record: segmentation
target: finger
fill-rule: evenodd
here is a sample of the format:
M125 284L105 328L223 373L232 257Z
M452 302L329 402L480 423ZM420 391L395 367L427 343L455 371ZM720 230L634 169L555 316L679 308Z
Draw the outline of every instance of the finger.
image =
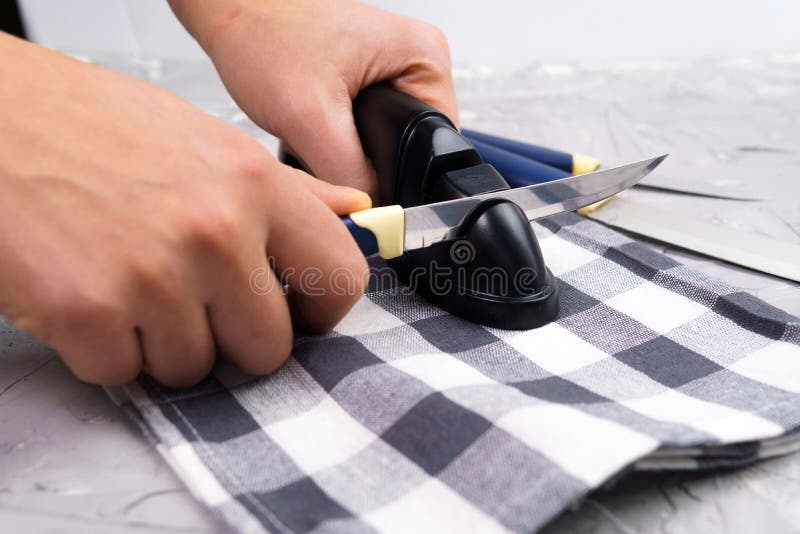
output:
M458 113L458 106L451 76L415 67L412 67L391 80L391 85L400 91L408 94L432 106L446 115L453 122L456 127L460 125Z
M215 277L218 281L208 292L208 315L215 340L220 352L237 364L243 371L253 375L269 374L278 368L290 355L293 336L289 309L280 283L267 262L262 246L256 246L261 257L245 261L233 263L216 273Z
M315 196L304 190L294 192L291 207L280 217L271 222L268 251L275 259L275 269L290 288L289 301L295 326L308 332L324 332L333 327L347 312L362 294L367 281L368 269L365 259L341 220Z
M91 328L83 328L73 325L69 334L63 338L55 340L52 344L68 367L78 379L88 383L110 386L124 385L136 379L142 368L143 361L141 348L135 328L132 324L116 324L112 321L97 323Z
M308 167L312 174L322 180L333 184L353 187L374 196L377 190L377 184L374 172L365 155L356 129L352 111L352 101L345 88L337 94L316 94L322 90L310 88L307 95L297 96L297 100L305 103L305 108L295 113L292 120L286 121L278 134L283 138Z
M300 183L338 215L344 215L369 208L373 205L370 196L362 191L351 187L333 185L316 178L300 170L289 167L286 172L293 173L295 180Z
M371 68L373 81L388 80L392 86L401 91L411 95L441 111L458 127L459 123L458 109L453 80L449 44L444 34L438 28L415 19L405 18L405 23L393 26L395 34L386 38L387 47L375 60L375 65ZM407 35L413 35L415 39L409 40ZM393 58L390 62L385 58Z
M208 375L214 364L215 348L205 308L201 303L193 303L189 298L184 301L161 299L148 301L148 310L143 310L140 321L140 338L144 359L144 370L160 383L170 387L186 387L196 384Z

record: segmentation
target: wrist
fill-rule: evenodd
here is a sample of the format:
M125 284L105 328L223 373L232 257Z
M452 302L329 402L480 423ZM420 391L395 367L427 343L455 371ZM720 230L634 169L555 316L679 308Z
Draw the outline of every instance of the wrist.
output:
M250 0L167 0L170 6L178 19L206 52L210 54L215 42L240 20L253 11L254 4L263 3Z

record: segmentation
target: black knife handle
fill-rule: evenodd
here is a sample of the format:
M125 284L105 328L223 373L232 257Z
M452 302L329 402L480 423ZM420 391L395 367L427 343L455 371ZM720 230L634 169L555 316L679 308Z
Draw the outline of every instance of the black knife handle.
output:
M484 163L476 149L458 131L452 122L443 113L413 97L382 83L364 89L356 98L353 104L355 122L365 153L372 163L377 174L380 205L398 204L408 207L429 202L429 190L433 181L445 173Z

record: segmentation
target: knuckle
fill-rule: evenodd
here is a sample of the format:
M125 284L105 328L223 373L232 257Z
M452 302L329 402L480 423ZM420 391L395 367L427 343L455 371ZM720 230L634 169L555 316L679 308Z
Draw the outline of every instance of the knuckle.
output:
M417 46L437 61L437 63L445 63L449 65L450 51L448 40L443 31L437 27L428 23L420 21L414 21L412 30Z
M269 176L274 158L259 142L242 131L234 131L223 137L218 144L218 171L220 178L216 185L220 187L216 191L218 197L220 189L225 194L237 198L250 194L254 185L259 186Z
M241 229L241 211L234 201L217 199L214 203L203 207L197 206L187 215L186 229L190 241L205 250L211 250L217 252L228 251L232 245Z
M244 150L227 168L226 177L219 190L203 195L196 195L182 214L184 228L190 242L218 252L229 251L242 233L252 228L246 222L255 218L262 200L268 196L269 191L270 169L269 160L257 151Z
M232 168L231 173L234 180L243 181L247 183L254 181L261 182L268 174L269 162L269 158L260 145L252 146L253 139L248 139L244 141L244 146L235 151L235 155L232 159Z
M180 282L180 272L178 266L171 260L166 257L155 254L142 255L142 260L136 262L132 268L132 276L134 280L134 287L144 289L148 294L166 295L170 295L174 293Z
M425 32L426 38L431 49L439 53L443 53L449 55L450 51L448 39L443 31L438 27L431 25L427 25Z

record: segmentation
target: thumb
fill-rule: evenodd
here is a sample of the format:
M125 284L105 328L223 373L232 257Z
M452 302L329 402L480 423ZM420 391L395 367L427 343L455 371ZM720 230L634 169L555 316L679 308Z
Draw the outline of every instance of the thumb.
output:
M287 166L286 169L294 175L291 177L295 183L300 183L338 215L346 215L353 212L369 208L373 205L370 196L366 193L360 190L350 187L330 184L316 178L301 170Z

